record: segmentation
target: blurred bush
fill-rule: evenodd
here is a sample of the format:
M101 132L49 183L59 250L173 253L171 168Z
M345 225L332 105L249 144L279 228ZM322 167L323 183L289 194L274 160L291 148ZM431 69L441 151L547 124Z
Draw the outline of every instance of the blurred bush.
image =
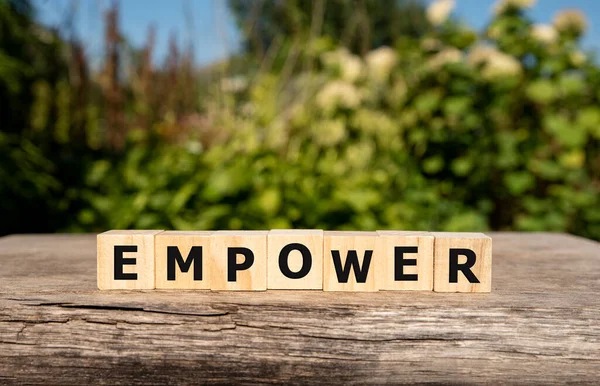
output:
M175 46L164 69L148 68L147 49L130 54L141 59L132 65L127 81L119 80L117 66L121 44L114 20L103 74L96 79L89 77L84 108L73 81L36 86L27 129L17 137L0 136L0 154L9 159L0 163L0 176L12 182L0 188L3 211L12 206L14 215L31 213L32 209L10 197L31 196L31 202L50 202L44 210L56 219L49 230L98 231L110 228L230 229L301 228L350 229L496 230L565 231L600 240L600 69L596 61L581 51L579 40L587 25L583 15L575 11L560 12L551 24L532 24L524 12L532 0L505 0L498 3L493 20L481 34L448 17L454 3L444 0L433 3L424 13L430 26L419 36L400 35L391 46L378 47L361 56L326 34L304 36L301 43L279 44L261 59L240 58L194 73L188 61L179 61ZM12 231L9 219L3 216L3 231ZM78 138L76 121L86 128ZM42 100L52 101L52 107L42 105Z

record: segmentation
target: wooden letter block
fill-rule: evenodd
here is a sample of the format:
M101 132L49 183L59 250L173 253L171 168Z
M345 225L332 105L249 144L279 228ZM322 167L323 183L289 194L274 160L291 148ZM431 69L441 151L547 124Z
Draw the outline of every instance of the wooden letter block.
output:
M268 237L268 289L323 289L323 230L270 230Z
M154 289L155 285L155 263L154 259L155 243L155 236L163 231L160 230L112 230L97 235L97 274L98 288L102 290L115 289L129 290Z
M490 237L481 233L452 233L434 232L434 291L439 292L491 292L492 242Z
M328 231L324 233L323 252L323 291L377 291L375 276L378 254L376 250L377 238L377 232L346 232Z
M214 232L206 231L166 231L157 235L155 239L155 278L156 289L210 289L208 266L205 257L210 247L210 235Z
M267 239L268 231L217 231L212 234L210 246L207 256L211 274L210 281L212 290L266 290L267 286Z
M433 272L434 236L428 232L396 231L377 231L378 237L377 281L380 290L433 290Z

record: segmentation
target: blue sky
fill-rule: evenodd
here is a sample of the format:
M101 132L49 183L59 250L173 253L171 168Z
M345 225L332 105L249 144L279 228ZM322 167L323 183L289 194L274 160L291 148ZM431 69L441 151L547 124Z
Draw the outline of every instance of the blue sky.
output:
M133 44L139 46L145 41L149 25L153 24L157 27L155 61L163 60L166 54L170 34L175 34L181 46L193 40L198 64L208 64L224 58L239 48L239 36L233 19L227 8L226 0L120 0L121 27L127 39ZM553 16L558 10L566 8L578 8L587 15L590 26L584 39L584 48L600 51L600 0L538 0L536 6L528 12L535 22L551 22ZM102 56L103 27L101 16L112 0L75 0L77 9L75 23L76 34L84 40L88 54L94 59ZM454 15L477 29L483 27L490 19L495 0L458 0ZM55 26L64 25L72 0L34 0L38 10L38 18L44 23Z
M122 31L129 42L138 47L145 43L149 26L153 24L156 29L156 41L155 60L163 60L167 52L169 37L174 33L181 46L193 40L197 63L204 64L214 62L225 57L239 48L239 37L235 23L228 10L226 1L218 0L120 0L120 24ZM102 57L103 43L103 27L102 16L113 0L76 0L77 11L74 23L77 35L85 42L88 53L97 58ZM64 26L72 0L33 0L37 7L38 17L45 24L56 26Z

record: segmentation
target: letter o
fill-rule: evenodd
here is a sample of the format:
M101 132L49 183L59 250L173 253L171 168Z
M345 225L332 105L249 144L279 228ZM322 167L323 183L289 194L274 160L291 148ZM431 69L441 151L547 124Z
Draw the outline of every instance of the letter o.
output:
M305 245L298 243L292 243L285 246L281 251L279 255L279 267L282 274L288 278L293 279L299 279L304 277L310 272L312 265L312 256L309 250ZM288 260L289 254L294 250L298 250L301 254L303 260L301 269L297 272L293 272L289 267Z

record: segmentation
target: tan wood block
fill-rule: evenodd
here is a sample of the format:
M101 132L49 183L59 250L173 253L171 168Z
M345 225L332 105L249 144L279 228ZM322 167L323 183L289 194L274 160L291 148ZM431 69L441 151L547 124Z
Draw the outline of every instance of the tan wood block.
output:
M206 255L210 245L210 237L213 232L209 231L166 231L156 235L155 241L155 289L210 289L208 266Z
M128 290L155 289L155 267L154 258L155 236L163 230L112 230L97 235L97 280L98 288L102 290L117 289Z
M378 254L376 250L378 236L376 232L351 232L325 231L323 238L323 291L377 291L376 276L376 269Z
M433 290L433 272L434 236L428 232L404 231L377 231L378 236L377 282L380 290Z
M323 230L270 230L268 237L268 248L267 273L269 289L322 289L323 283Z
M434 232L434 291L439 292L491 292L492 258L492 241L490 237L482 233L454 233Z
M212 290L267 290L267 241L268 231L216 231L211 236L211 240L207 255L207 262L210 268L210 281Z

